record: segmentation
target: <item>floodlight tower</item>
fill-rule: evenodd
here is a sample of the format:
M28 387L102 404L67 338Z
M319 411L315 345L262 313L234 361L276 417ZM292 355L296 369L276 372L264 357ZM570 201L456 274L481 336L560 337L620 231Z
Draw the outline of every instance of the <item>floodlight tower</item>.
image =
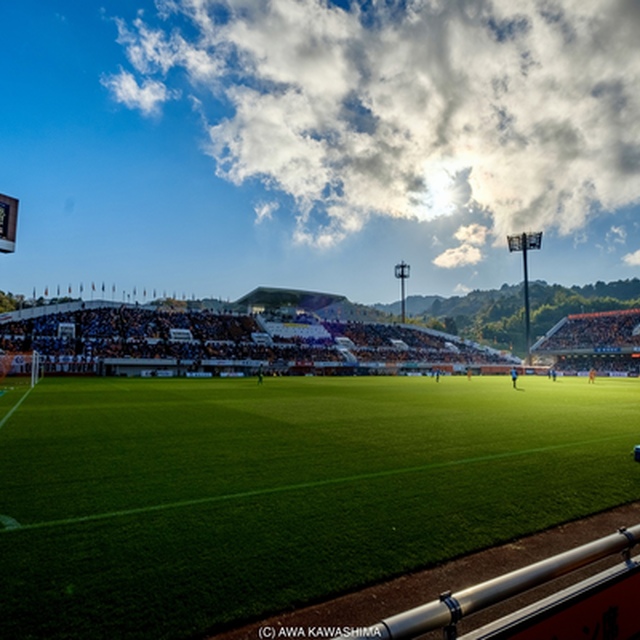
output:
M402 321L403 325L406 321L405 308L405 280L409 278L410 272L410 266L403 261L395 266L395 277L401 280L401 309Z
M530 250L537 250L541 249L542 232L524 232L520 234L508 236L509 252L522 251L523 255L524 275L525 320L526 352L526 364L531 366L531 360L530 315L528 277L527 252Z

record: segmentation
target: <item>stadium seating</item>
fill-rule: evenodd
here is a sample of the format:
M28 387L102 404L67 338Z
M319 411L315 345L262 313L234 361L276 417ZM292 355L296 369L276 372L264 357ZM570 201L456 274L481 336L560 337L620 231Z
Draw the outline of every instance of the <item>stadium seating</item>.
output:
M602 312L570 315L553 328L532 347L532 353L539 356L556 358L555 368L560 372L584 374L593 368L600 374L612 375L617 374L638 375L640 368L637 357L640 353L640 309Z
M361 374L375 369L411 366L427 371L430 367L455 366L461 369L471 365L493 364L512 365L514 360L495 351L429 330L390 324L330 321L323 321L309 313L292 318L264 317L242 314L201 311L177 311L127 305L110 305L102 307L84 308L41 314L37 317L20 319L10 318L0 326L4 351L26 351L34 349L41 353L46 371L50 373L99 373L101 363L126 360L130 368L138 361L148 367L150 362L157 364L177 363L192 370L220 371L220 367L236 366L249 369L261 366L287 373L300 369L324 368L325 372L342 373L357 365Z

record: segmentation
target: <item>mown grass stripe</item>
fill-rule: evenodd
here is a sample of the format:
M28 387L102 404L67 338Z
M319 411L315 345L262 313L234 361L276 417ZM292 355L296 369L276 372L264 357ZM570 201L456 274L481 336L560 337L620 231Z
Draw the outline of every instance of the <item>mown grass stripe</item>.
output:
M32 389L30 387L10 410L0 422L0 428L1 430L4 426L21 405L30 393Z
M267 488L167 503L90 515L21 525L16 528L0 529L0 533L12 531L20 531L65 526L180 508L196 506L218 502L229 501L296 491L312 489L328 486L402 475L470 464L474 464L535 454L598 443L624 439L630 437L625 434L546 446L517 451L513 451L455 460L431 463L424 465L395 469L391 469L368 473Z

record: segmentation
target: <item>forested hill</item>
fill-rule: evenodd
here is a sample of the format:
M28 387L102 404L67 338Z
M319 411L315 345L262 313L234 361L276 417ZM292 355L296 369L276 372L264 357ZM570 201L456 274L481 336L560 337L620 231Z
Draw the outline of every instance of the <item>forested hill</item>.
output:
M447 298L428 296L409 296L406 301L406 311L409 321L424 324L501 348L512 349L517 353L524 352L524 303L523 284L515 285L503 285L500 289L483 291L475 290L466 295ZM570 314L613 310L640 307L640 279L635 278L607 283L599 282L583 286L566 287L541 281L529 282L532 336L534 341L545 333L564 317ZM390 305L373 305L380 311L396 315L400 313L400 302Z

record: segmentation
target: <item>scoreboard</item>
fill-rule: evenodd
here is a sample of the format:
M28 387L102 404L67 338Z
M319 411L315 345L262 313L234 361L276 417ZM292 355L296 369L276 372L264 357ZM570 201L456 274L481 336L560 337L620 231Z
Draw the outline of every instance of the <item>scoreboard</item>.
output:
M17 225L18 207L19 201L12 197L0 194L0 252L7 253L11 253L15 251L16 233Z

